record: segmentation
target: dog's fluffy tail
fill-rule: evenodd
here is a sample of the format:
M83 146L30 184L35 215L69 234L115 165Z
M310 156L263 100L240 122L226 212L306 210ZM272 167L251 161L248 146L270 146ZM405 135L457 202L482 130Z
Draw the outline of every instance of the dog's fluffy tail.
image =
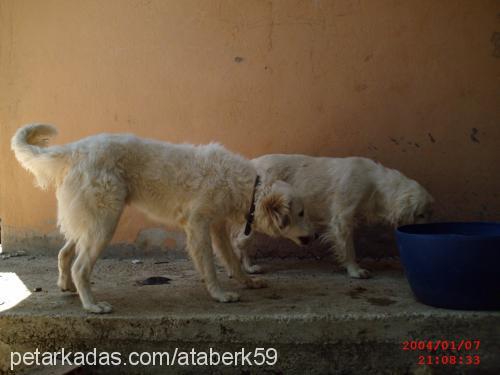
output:
M68 161L67 152L64 147L60 146L47 147L49 139L57 134L57 130L53 125L37 124L31 124L18 129L11 141L11 147L14 152L17 159L25 169L34 174L38 186L45 189L50 185L57 182L62 176Z

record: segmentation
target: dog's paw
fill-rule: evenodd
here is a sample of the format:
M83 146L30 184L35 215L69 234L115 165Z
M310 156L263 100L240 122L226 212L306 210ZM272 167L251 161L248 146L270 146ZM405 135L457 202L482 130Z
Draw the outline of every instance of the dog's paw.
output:
M253 279L249 279L249 280L246 284L247 287L253 289L267 288L267 283L264 281L260 279L256 278L251 278Z
M95 304L84 306L84 309L92 313L98 314L102 314L109 313L112 311L112 306L108 303L103 301Z
M246 268L245 269L246 272L250 274L255 274L262 273L262 267L258 265L253 265Z
M57 284L61 291L66 292L73 292L73 293L77 292L76 288L71 278L59 278Z
M222 293L218 293L218 295L213 297L219 302L226 303L230 302L234 302L238 301L240 297L238 293L232 292L220 292Z
M356 269L350 269L349 268L348 273L351 278L362 279L366 279L371 277L371 275L370 271L362 268L358 268Z

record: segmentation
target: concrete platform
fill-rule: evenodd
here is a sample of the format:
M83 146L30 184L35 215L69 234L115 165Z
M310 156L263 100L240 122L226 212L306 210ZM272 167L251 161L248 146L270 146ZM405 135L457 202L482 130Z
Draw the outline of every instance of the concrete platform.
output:
M415 301L397 260L368 262L364 265L374 271L374 278L367 280L351 280L330 261L298 260L282 260L262 261L267 272L260 276L268 282L269 288L258 290L244 289L220 270L219 275L225 287L240 292L241 302L222 304L211 300L189 261L178 256L143 258L143 263L133 264L131 258L111 258L99 260L93 274L93 288L98 300L110 302L115 309L110 315L92 315L83 311L77 295L60 292L56 286L57 272L56 261L53 257L23 256L0 260L0 342L10 350L21 351L29 350L54 351L64 348L68 351L100 351L121 352L124 358L128 352L189 350L207 351L211 348L220 352L274 348L279 355L274 366L174 366L108 366L79 368L76 373L193 373L342 374L467 373L500 374L500 312L453 311L428 307ZM481 340L480 348L475 351L446 352L404 351L402 345L405 340L439 340ZM449 365L417 366L419 355L481 355L479 366L455 366ZM172 279L168 285L140 286L137 281L151 276L163 276ZM21 283L32 293L12 308L13 289ZM67 368L53 367L51 373L68 373Z

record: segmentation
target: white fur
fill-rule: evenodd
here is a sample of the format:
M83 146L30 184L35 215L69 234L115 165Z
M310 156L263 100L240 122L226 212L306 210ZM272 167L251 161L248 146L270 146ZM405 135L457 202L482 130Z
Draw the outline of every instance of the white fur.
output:
M427 220L433 199L429 193L415 181L408 178L396 170L387 168L369 159L359 157L335 158L275 154L260 157L252 160L253 165L269 181L281 180L290 184L298 195L302 195L306 213L315 226L322 239L333 245L338 260L347 270L350 276L356 278L367 278L370 272L359 267L356 261L353 240L353 231L357 222L362 221L370 223L387 223L393 226ZM253 270L242 245L240 249L244 266L248 273Z
M59 285L62 290L77 291L86 310L96 313L111 312L111 306L105 302L96 302L90 290L90 274L98 256L110 241L125 205L132 204L161 222L183 228L187 236L187 247L196 268L201 275L211 296L219 302L236 301L239 295L222 289L216 277L213 259L212 243L216 246L223 260L237 280L252 288L264 287L264 283L248 277L243 271L231 245L229 227L244 226L251 202L257 172L250 162L216 144L200 146L174 144L139 138L133 135L101 134L65 145L47 147L48 138L56 134L56 129L49 125L33 124L19 129L12 139L11 147L22 166L34 174L38 185L43 188L55 185L58 204L58 224L67 241L59 253ZM260 184L256 191L255 228L270 235L284 235L290 238L303 236L309 229L303 221L294 219L294 229L289 232L283 231L279 226L293 197L282 192L283 184L291 190L284 182L269 186ZM76 259L71 263L76 252Z

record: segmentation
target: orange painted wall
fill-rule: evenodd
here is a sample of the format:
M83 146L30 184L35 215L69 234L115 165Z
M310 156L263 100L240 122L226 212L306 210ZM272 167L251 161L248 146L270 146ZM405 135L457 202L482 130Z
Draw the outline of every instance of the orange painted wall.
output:
M10 137L20 125L31 122L55 123L61 132L57 142L66 142L99 132L130 132L174 142L204 143L215 140L248 157L274 152L300 153L334 156L360 155L374 158L422 182L436 196L439 216L449 219L500 219L500 2L481 0L364 0L311 1L277 0L269 1L203 0L0 0L0 217L10 236L27 229L44 233L55 231L55 194L37 190L32 184L32 177L18 166L9 148ZM134 211L126 211L115 240L134 240L139 228L152 225Z

